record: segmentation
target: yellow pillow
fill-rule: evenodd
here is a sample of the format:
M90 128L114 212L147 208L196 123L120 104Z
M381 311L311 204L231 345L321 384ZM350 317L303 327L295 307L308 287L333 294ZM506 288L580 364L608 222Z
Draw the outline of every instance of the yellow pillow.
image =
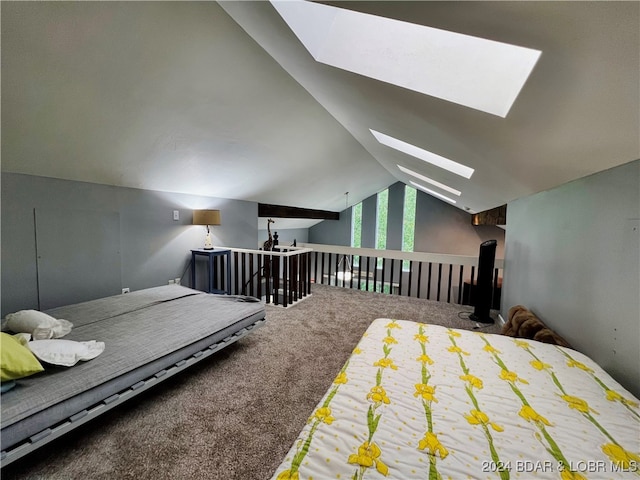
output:
M2 332L0 335L0 377L1 381L14 380L34 374L44 370L44 369L37 359L28 348L20 344L20 342L7 333Z

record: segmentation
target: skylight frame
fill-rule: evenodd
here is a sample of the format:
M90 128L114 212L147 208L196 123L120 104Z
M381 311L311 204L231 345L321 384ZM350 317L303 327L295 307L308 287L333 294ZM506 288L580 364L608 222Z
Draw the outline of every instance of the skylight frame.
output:
M428 183L437 187L454 195L459 196L461 195L461 191L460 191L442 183L420 174L416 172L401 165L397 164L397 167L404 173L414 177L424 182Z
M470 179L474 172L473 168L467 166L416 146L377 131L370 129L370 131L379 143L424 161L428 163L468 179Z
M457 204L457 201L446 196L438 192L432 190L417 183L418 182L410 181L411 184L417 188L427 193L442 199L449 202L453 204Z
M528 79L542 52L534 49L417 24L355 11L339 7L301 0L271 1L274 7L316 61L328 65L434 97L505 118Z

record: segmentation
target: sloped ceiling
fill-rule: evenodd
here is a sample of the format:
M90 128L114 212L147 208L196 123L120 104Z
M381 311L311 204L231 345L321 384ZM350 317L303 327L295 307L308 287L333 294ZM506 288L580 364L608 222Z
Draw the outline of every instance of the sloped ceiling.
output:
M475 213L557 185L640 158L640 67L639 2L333 2L336 6L535 49L543 53L505 119L315 62L269 2L219 2L2 2L2 170L106 184L339 211L399 181L407 183L412 179L397 168L398 163L461 191L456 206ZM472 179L461 178L379 144L368 129L374 129L475 168Z

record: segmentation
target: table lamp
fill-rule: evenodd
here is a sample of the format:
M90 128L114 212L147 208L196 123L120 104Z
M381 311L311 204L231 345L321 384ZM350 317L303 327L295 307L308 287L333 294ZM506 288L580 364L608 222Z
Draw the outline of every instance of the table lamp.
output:
M193 213L193 225L207 225L207 233L205 239L204 250L214 250L212 243L210 229L210 225L220 225L220 210L195 210Z

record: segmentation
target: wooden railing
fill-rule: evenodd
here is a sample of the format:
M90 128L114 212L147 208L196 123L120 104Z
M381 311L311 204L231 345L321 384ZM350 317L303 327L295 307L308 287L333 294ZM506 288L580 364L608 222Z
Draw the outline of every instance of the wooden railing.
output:
M299 301L311 293L310 249L301 247L285 247L275 246L272 251L268 251L227 247L220 247L231 250L231 264L226 266L231 271L231 284L228 289L232 294L247 295L263 299L268 304L272 303L286 307ZM224 284L222 270L216 262L215 269L219 284Z
M357 248L318 244L298 244L312 250L310 263L311 275L311 282L384 293L403 295L461 304L472 304L477 276L478 257L468 256ZM496 259L494 265L492 300L492 308L499 308L503 265L503 259Z
M397 295L401 295L459 304L474 304L474 293L477 276L478 257L468 256L347 247L331 245L302 243L295 246L276 246L273 251L268 251L228 247L231 251L231 264L227 266L231 272L231 284L228 290L232 293L257 297L276 305L289 306L311 294L311 284L316 283ZM503 259L495 259L491 308L498 309L500 304ZM219 285L225 282L220 268L216 265Z

